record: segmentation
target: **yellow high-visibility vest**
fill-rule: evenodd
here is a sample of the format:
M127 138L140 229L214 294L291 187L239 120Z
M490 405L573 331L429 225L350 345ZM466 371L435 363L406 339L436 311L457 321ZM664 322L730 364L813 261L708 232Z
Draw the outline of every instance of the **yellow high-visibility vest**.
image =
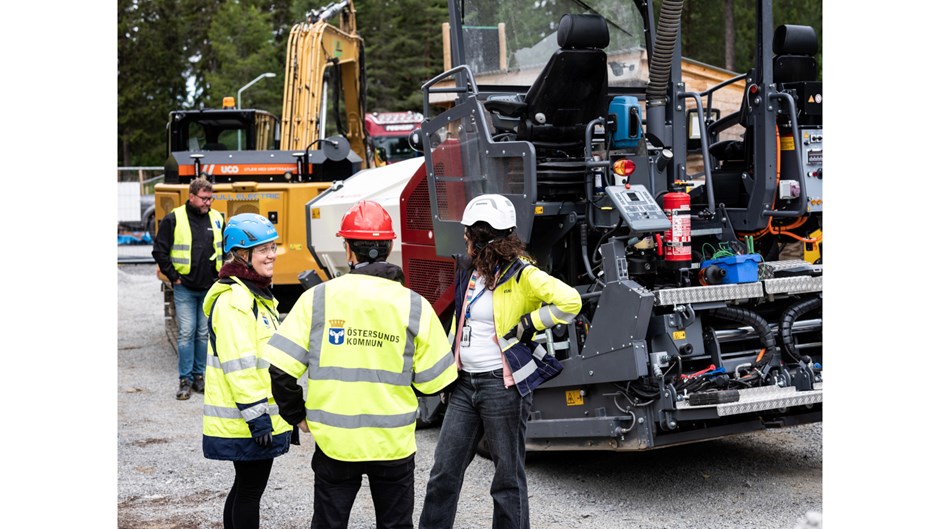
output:
M190 226L185 203L171 211L175 214L176 222L174 232L173 244L170 250L170 258L173 266L182 276L190 273L192 261L191 253L192 245L192 231ZM216 272L220 270L222 265L222 232L224 224L224 218L218 211L210 209L208 213L210 218L210 224L213 234L213 244L215 251L210 258L215 261Z

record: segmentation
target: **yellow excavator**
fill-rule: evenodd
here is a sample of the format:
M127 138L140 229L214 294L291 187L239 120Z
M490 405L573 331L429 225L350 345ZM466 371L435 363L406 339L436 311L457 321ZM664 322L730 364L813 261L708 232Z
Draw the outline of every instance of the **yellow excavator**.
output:
M274 288L281 310L287 312L304 288L301 283L315 283L328 278L308 249L305 204L324 190L328 189L372 163L367 155L364 125L364 46L356 27L355 9L352 0L343 0L308 13L305 22L294 25L288 38L281 120L263 110L235 108L233 97L224 98L222 109L177 110L170 113L167 125L167 157L164 183L155 186L156 223L188 199L188 188L192 179L202 175L213 182L213 208L227 218L240 213L258 213L269 218L280 234ZM165 320L169 341L176 346L176 325L172 286L158 270L163 283Z

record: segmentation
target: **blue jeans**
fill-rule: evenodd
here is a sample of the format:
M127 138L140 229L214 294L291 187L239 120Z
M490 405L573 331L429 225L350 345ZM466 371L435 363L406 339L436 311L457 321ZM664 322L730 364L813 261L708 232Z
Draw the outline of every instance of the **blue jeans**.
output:
M179 378L185 378L191 381L197 376L204 376L207 353L208 334L207 317L203 311L203 304L207 291L192 290L180 284L173 286L176 317L178 328L178 366Z
M522 397L515 387L504 388L501 369L495 371L476 374L461 372L451 395L440 432L419 524L419 529L437 529L453 527L459 497L466 469L474 457L478 443L485 437L495 468L490 491L493 501L492 527L502 529L529 529L529 512L524 464L526 423L532 403L532 394Z

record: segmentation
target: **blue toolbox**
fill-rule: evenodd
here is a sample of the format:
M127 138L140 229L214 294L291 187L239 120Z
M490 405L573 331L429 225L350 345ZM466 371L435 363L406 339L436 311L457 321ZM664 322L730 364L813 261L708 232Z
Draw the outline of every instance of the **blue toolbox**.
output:
M724 284L731 284L755 282L758 281L758 266L762 259L759 254L746 254L742 255L734 255L703 261L700 266L702 270L714 264L726 272L721 282Z

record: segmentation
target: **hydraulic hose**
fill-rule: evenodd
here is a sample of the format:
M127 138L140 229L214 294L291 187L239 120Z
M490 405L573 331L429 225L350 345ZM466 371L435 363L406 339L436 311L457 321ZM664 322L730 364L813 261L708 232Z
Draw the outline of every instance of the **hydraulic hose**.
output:
M755 367L761 368L776 360L778 356L774 334L769 323L759 315L752 311L746 309L734 307L726 307L713 310L711 314L719 318L751 326L757 333L764 349L755 362Z
M588 256L588 240L587 227L585 223L582 223L580 227L581 251L582 259L584 263L587 275L593 281L601 284L605 286L593 273L592 268L592 264Z
M822 298L814 298L794 303L784 311L779 324L782 348L790 357L797 361L801 360L796 350L795 342L792 332L792 327L795 321L804 314L810 311L820 308L822 305Z
M683 6L683 0L664 0L661 7L653 48L649 61L649 83L647 89L647 106L665 105L666 93L670 77L672 59L678 38Z

